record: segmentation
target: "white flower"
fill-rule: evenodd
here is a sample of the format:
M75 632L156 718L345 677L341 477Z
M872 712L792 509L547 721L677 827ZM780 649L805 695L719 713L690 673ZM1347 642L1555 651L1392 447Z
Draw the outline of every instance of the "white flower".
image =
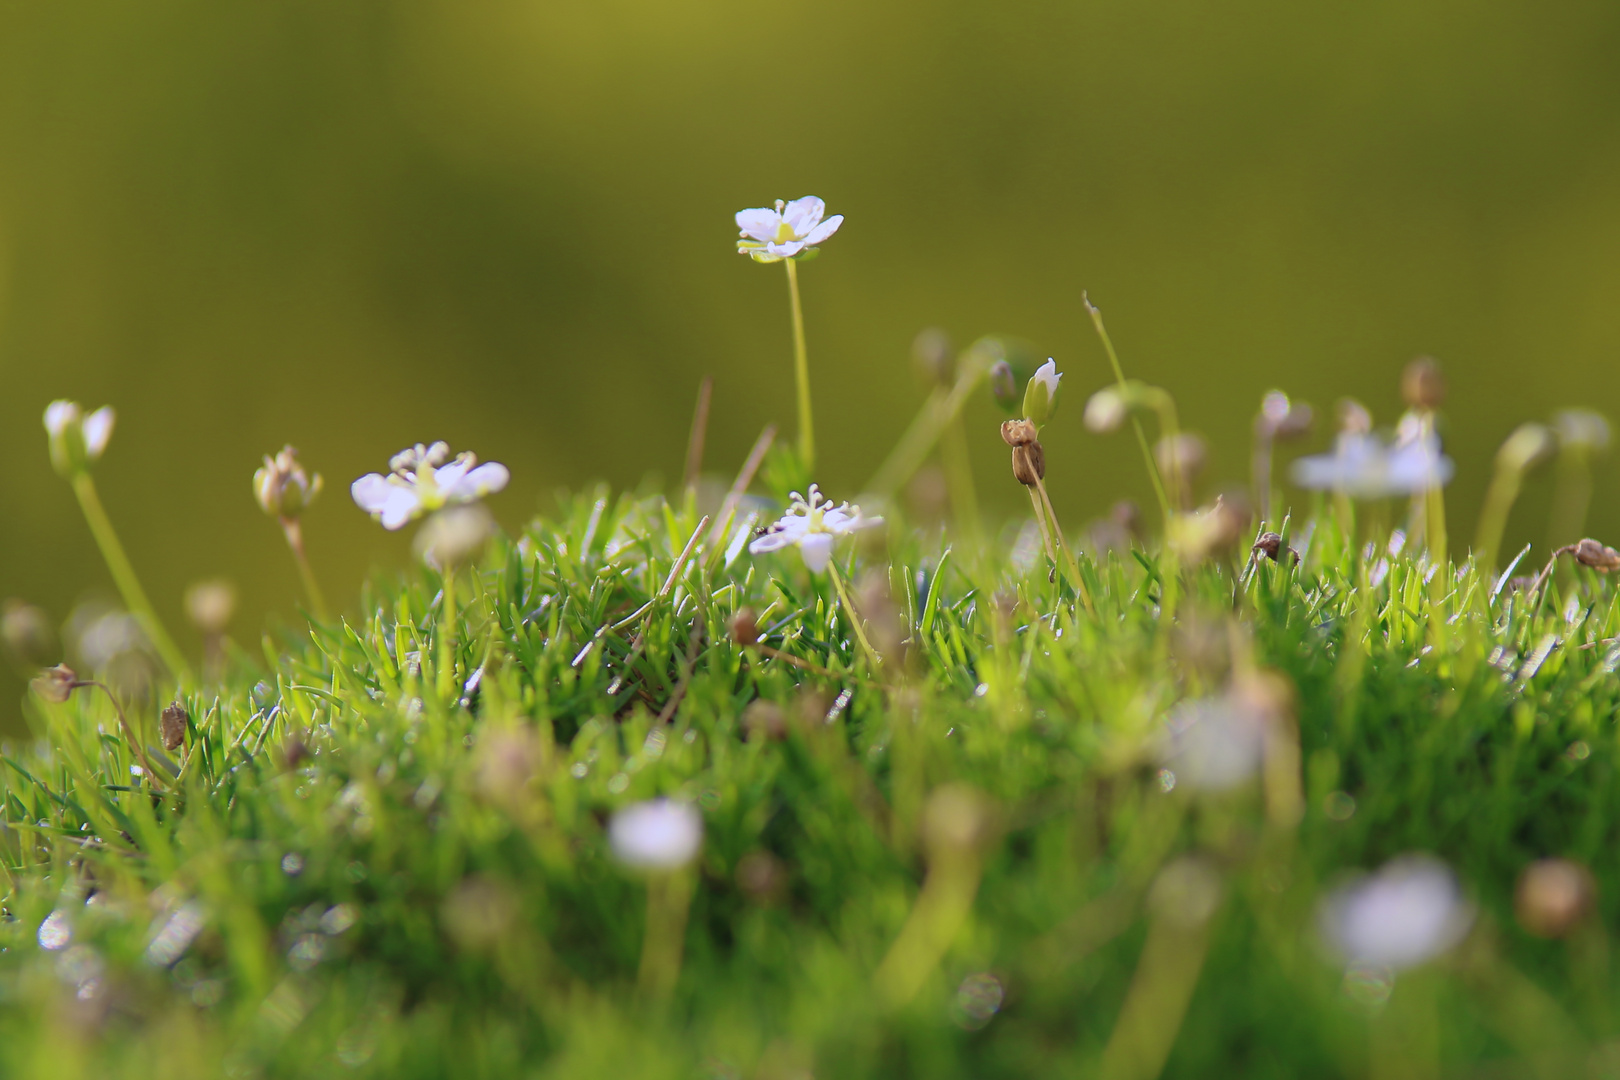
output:
M825 570L830 561L835 540L841 536L882 523L882 517L864 518L859 508L846 502L834 508L824 499L816 485L811 485L808 501L796 491L792 496L793 500L782 518L772 524L748 546L751 554L758 554L781 550L790 546L797 546L807 567L816 574Z
M1339 491L1357 498L1375 498L1420 493L1445 484L1453 477L1453 462L1442 454L1438 438L1431 434L1414 434L1391 445L1373 434L1346 432L1339 434L1334 452L1301 458L1294 462L1292 473L1295 483L1307 488Z
M1472 924L1473 910L1463 897L1456 878L1445 864L1425 854L1397 857L1373 875L1343 885L1324 898L1319 910L1319 924L1326 941L1345 959L1354 964L1377 965L1397 970L1418 965L1458 943Z
M358 478L351 486L351 494L356 504L389 530L397 530L412 520L447 505L472 502L505 488L510 474L504 465L492 462L479 465L474 454L463 452L445 464L449 451L444 443L436 443L429 447L418 446L395 455L391 462L392 472L386 476L374 473Z
M1062 376L1056 371L1054 360L1050 359L1038 368L1027 384L1023 402L1024 416L1041 427L1049 420L1054 409L1060 382Z
M1229 790L1251 779L1259 770L1265 752L1266 717L1237 696L1229 695L1181 703L1166 720L1166 735L1160 751L1160 762L1173 770L1178 780L1192 788L1213 791Z
M696 856L702 844L703 820L699 811L687 803L661 798L631 805L613 814L608 827L610 847L616 860L633 869L651 871L675 870L691 862Z
M738 243L738 252L750 255L755 261L769 263L796 257L832 236L841 225L844 216L836 215L824 221L825 203L818 197L806 196L787 203L777 199L774 208L757 208L740 211L734 217L743 237Z

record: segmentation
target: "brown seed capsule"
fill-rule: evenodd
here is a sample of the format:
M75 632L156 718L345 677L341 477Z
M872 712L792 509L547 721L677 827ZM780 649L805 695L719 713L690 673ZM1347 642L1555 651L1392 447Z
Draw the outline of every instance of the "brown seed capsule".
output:
M62 704L69 700L73 691L80 683L76 673L65 665L58 665L42 671L31 683L32 689L41 699L54 704Z
M162 741L165 749L172 752L180 749L184 743L189 721L189 715L182 705L177 701L162 710L160 717L160 729Z
M1008 446L1016 448L1028 445L1037 441L1038 432L1034 424L1027 419L1012 419L1004 422L1001 426L1001 437Z
M1033 486L1043 479L1045 474L1044 452L1039 441L1032 441L1026 445L1015 446L1012 451L1012 467L1015 478L1021 483L1027 486Z
M1439 408L1444 400L1446 392L1445 382L1438 363L1432 357L1420 356L1408 363L1403 371L1401 383L1403 398L1409 407L1429 411Z
M731 637L736 644L746 647L756 644L759 640L759 633L756 614L750 607L739 608L733 617L731 624Z
M1620 571L1620 552L1591 538L1585 538L1572 547L1572 554L1581 564L1603 572Z
M1298 564L1300 555L1291 546L1284 549L1281 535L1274 532L1266 532L1261 534L1254 545L1252 550L1268 558L1274 562L1279 562L1281 556L1285 550L1290 564Z
M787 720L781 708L772 702L761 700L755 700L746 707L743 714L743 724L746 739L751 742L763 740L768 741L779 741L786 738L788 731Z
M1515 911L1520 925L1529 933L1537 937L1554 938L1566 935L1591 911L1595 900L1596 886L1590 871L1580 864L1567 859L1549 858L1532 863L1520 876L1515 893Z

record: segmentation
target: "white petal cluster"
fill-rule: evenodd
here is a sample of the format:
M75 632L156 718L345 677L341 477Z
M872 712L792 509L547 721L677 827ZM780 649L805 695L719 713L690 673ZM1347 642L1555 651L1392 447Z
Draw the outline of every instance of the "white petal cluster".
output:
M1409 855L1395 859L1375 873L1337 888L1322 901L1318 922L1325 939L1347 962L1381 966L1396 970L1415 966L1455 946L1469 930L1474 914L1450 868L1435 858L1424 855Z
M1421 493L1449 483L1454 471L1452 460L1442 454L1438 438L1432 434L1411 435L1391 443L1371 433L1346 432L1339 434L1334 452L1301 458L1294 462L1292 474L1295 483L1305 488L1338 491L1356 498L1369 499Z
M859 508L847 502L834 506L824 499L816 485L810 485L808 500L795 491L785 515L772 524L748 546L751 554L760 554L797 546L807 568L816 574L824 571L830 562L834 544L838 538L882 523L882 517L864 518Z
M416 518L445 506L476 501L505 487L510 477L506 466L492 462L479 464L475 455L465 452L451 458L447 443L437 442L427 446L419 444L392 457L389 475L368 474L352 482L351 494L356 504L389 530L397 530Z
M79 403L67 400L56 400L48 406L43 417L53 463L59 472L66 476L82 470L101 457L110 440L115 421L115 412L111 406L104 406L86 415Z
M608 827L610 847L615 858L626 867L646 871L671 871L687 865L695 858L701 848L703 829L702 813L688 803L662 798L631 805L613 814Z
M836 232L843 220L842 214L823 220L826 206L821 198L806 195L791 202L776 201L774 208L757 208L740 211L734 216L742 238L738 243L739 252L750 256L757 262L771 263L796 257L824 241Z

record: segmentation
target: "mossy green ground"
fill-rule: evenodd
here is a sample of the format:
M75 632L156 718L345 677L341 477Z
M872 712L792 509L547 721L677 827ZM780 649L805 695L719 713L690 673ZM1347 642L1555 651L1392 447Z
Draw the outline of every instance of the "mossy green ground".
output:
M218 684L190 694L184 775L157 798L141 784L105 696L81 691L65 706L31 703L37 739L6 749L0 1073L61 1078L235 1076L877 1077L1152 1076L1243 1077L1611 1075L1620 1028L1605 932L1620 902L1616 718L1620 617L1609 580L1584 569L1558 576L1537 610L1464 564L1426 584L1423 558L1377 550L1369 566L1329 518L1312 529L1301 566L1222 560L1179 570L1173 620L1159 610L1168 560L1142 552L1080 558L1094 613L1043 562L1019 572L999 544L977 560L895 520L839 554L885 660L871 668L825 578L812 579L793 552L752 559L730 535L699 542L673 575L700 515L655 497L600 494L573 502L460 573L452 629L436 572L373 585L356 615L233 657ZM1317 904L1338 875L1419 850L1449 862L1478 908L1464 943L1425 966L1365 986L1319 943ZM1170 707L1273 673L1285 688L1261 776L1222 795L1171 785L1156 754ZM706 841L695 867L651 882L614 864L604 825L614 809L663 794L701 807ZM1529 862L1553 854L1586 862L1598 879L1600 912L1565 941L1532 939L1514 921L1513 884ZM765 644L823 669L814 672L733 642L730 621L744 605L758 611ZM669 948L645 949L646 921L683 928L677 976ZM155 747L158 700L135 710Z

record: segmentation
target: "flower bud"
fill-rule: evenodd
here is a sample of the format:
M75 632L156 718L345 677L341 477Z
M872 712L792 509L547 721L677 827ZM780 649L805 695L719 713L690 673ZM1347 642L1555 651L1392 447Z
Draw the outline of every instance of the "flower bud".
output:
M913 341L912 356L916 369L926 383L948 387L954 376L955 361L950 337L942 328L930 327L921 331Z
M1023 415L1038 428L1046 424L1055 410L1061 376L1056 370L1054 360L1050 359L1038 368L1026 385L1022 406Z
M1016 380L1011 364L1004 359L996 362L989 370L989 379L990 391L994 400L1006 411L1013 411L1019 403Z
M298 461L296 449L288 445L273 457L264 456L264 465L254 473L253 483L255 498L266 514L286 520L296 519L319 494L322 488L322 477L318 474L309 476Z
M1585 409L1561 410L1553 416L1553 426L1561 445L1595 454L1605 452L1610 444L1610 429L1607 421L1600 413Z
M1426 411L1432 411L1440 407L1444 400L1446 392L1445 382L1438 363L1432 357L1420 356L1407 364L1402 374L1401 385L1403 399L1410 408Z
M1515 892L1515 911L1521 927L1534 936L1545 938L1563 937L1593 909L1596 897L1596 886L1592 875L1586 867L1567 859L1549 858L1532 863L1521 873Z
M59 400L50 404L45 411L44 420L52 464L59 475L69 479L86 471L104 452L114 426L115 414L111 406L105 406L85 416L78 402Z
M1542 424L1532 422L1521 425L1513 431L1500 447L1496 456L1497 467L1517 473L1523 473L1551 456L1556 451L1556 441L1551 431Z
M747 606L737 610L732 620L730 631L733 641L740 646L746 647L756 644L759 640L759 631L756 612Z
M1289 564L1297 564L1300 558L1298 552L1291 547L1285 548L1280 534L1273 532L1266 532L1261 534L1253 546L1252 551L1269 559L1274 562L1281 562L1285 551Z
M1585 538L1572 547L1572 555L1583 565L1604 572L1620 571L1620 552L1591 538Z
M493 515L480 503L467 503L445 507L433 514L420 529L415 539L415 546L420 557L431 566L438 569L456 566L483 549L496 529Z
M1024 486L1034 486L1045 477L1044 451L1039 441L1033 441L1025 445L1014 447L1012 451L1012 467L1015 478Z
M1289 441L1302 438L1309 433L1314 419L1313 411L1308 404L1292 402L1286 394L1279 390L1274 390L1264 395L1260 412L1255 421L1256 432L1277 441Z
M1083 421L1088 430L1098 433L1108 433L1118 430L1123 424L1128 414L1129 408L1124 396L1117 387L1106 387L1092 395L1088 401L1084 412Z
M0 609L0 639L9 658L23 668L43 667L56 651L55 638L46 615L42 609L18 599L8 599Z
M1024 419L1015 419L1002 422L1001 428L1001 436L1007 445L1015 448L1028 445L1037 441L1037 434L1035 426L1031 421Z
M43 700L53 704L61 704L67 702L80 681L74 671L65 665L58 665L42 671L31 683L32 690Z
M193 583L186 591L184 598L184 607L192 623L205 635L216 635L223 632L233 616L237 600L235 588L230 582L223 580L209 580Z
M180 749L184 745L190 715L180 703L176 701L163 709L160 715L160 730L162 742L166 750L172 752Z

